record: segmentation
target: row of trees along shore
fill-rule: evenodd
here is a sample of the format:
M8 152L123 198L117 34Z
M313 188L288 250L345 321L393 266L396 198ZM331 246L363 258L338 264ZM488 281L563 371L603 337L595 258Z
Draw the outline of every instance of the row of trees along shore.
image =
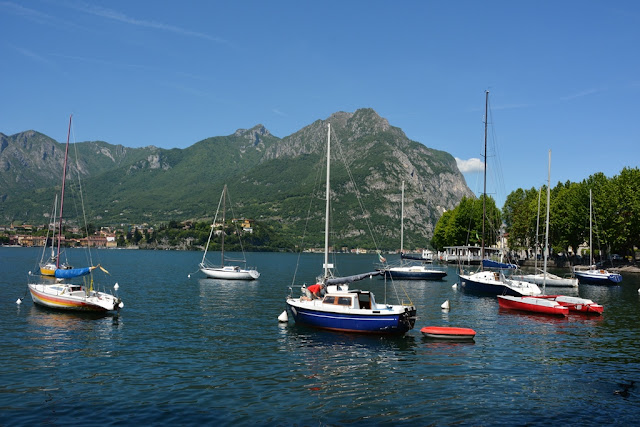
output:
M625 168L617 175L609 179L602 173L596 173L580 183L567 182L558 184L550 191L549 243L554 254L568 254L570 247L575 253L580 245L589 243L589 190L592 192L593 226L593 240L594 256L599 256L601 251L606 254L619 254L625 256L634 256L635 248L640 247L640 170L636 168ZM540 194L540 214L539 241L542 246L546 208L546 185L540 189L532 188L528 190L518 189L508 194L502 212L497 208L493 199L487 195L487 219L485 227L485 246L496 245L499 234L500 225L504 223L509 250L516 251L533 248L535 244L538 215L538 203ZM482 235L482 197L475 199L464 198L454 210L445 212L436 225L431 243L435 249L440 250L447 246L480 244Z

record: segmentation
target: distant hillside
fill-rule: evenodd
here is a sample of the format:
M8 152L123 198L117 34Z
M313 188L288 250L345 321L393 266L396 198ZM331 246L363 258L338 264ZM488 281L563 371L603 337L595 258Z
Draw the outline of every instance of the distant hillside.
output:
M252 218L294 238L302 235L311 201L313 219L309 222L307 241L321 243L324 210L321 195L310 198L318 180L325 181L318 171L324 164L327 122L332 126L332 154L333 227L335 244L354 246L367 243L369 238L354 189L339 158L345 158L381 245L390 248L399 248L400 206L400 183L405 180L405 247L424 247L431 236L436 222L444 210L454 208L463 196L473 197L451 155L408 139L401 129L394 127L370 109L362 109L352 113L339 112L324 120L319 120L280 140L261 125L226 136L208 138L187 148L166 150L155 147L129 148L100 141L71 144L69 174L81 175L88 220L96 224L142 223L157 224L171 220L210 219L214 214L223 184L228 184L235 215ZM33 130L10 136L0 134L0 224L16 220L35 223L46 223L55 195L59 193L65 145Z

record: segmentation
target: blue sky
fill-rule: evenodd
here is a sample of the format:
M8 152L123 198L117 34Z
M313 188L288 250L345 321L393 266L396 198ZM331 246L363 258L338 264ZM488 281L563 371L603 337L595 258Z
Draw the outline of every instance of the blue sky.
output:
M280 138L335 112L371 108L416 141L456 156L470 188L477 193L482 191L481 174L473 170L482 163L484 91L489 89L491 110L488 188L501 206L507 194L518 188L538 187L546 182L548 149L552 150L552 186L559 181L580 181L599 171L613 177L625 167L638 167L640 157L640 1L330 1L315 2L293 1L115 1L91 2L59 0L0 1L0 132L9 135L32 129L64 142L69 114L74 114L75 141L101 140L130 147L153 145L165 148L184 148L208 137L232 134L237 129L262 124Z

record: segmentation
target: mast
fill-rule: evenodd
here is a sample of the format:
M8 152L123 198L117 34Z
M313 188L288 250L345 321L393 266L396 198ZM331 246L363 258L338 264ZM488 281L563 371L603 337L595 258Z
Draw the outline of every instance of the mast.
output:
M404 220L404 186L405 182L403 179L402 184L402 190L401 195L402 193L401 210L401 257L403 253L403 232L404 226L403 228Z
M327 150L326 181L326 201L325 224L325 239L324 262L323 269L324 267L324 277L326 280L329 276L329 269L333 267L329 262L328 258L329 248L329 225L330 203L330 135L331 131L330 124L328 122Z
M551 150L549 150L548 174L547 195L546 219L545 242L544 256L543 285L543 294L545 294L546 283L547 273L547 262L549 254L549 245L548 241L549 235L549 228L550 206L550 184L551 162Z
M589 236L590 246L590 250L589 254L590 258L590 264L594 264L594 262L595 258L593 257L592 238L592 191L590 188L590 206L589 204L590 212L590 231Z
M535 255L534 268L534 272L538 271L537 267L537 263L538 259L537 259L539 243L538 244L539 232L540 206L541 198L541 194L542 186L539 191L538 205L537 212L536 237L535 235Z
M55 237L56 232L55 227L55 219L57 215L58 194L55 195L54 207L53 222L52 220L53 226L52 236L51 255L51 256L52 261L55 257ZM45 245L46 247L46 243L45 241Z
M485 228L486 206L486 174L487 166L486 168L487 158L487 136L488 114L488 100L489 92L488 90L484 93L486 94L485 105L484 138L484 175L483 198L483 206L482 229L481 252L481 258L480 262L481 266L481 269L483 269L483 261L485 257Z
M224 246L225 228L224 230L225 224L226 203L226 199L227 185L225 184L223 188L223 206L222 223L221 244L221 266L224 267Z
M66 176L68 154L70 133L72 119L72 115L70 115L69 123L67 140L66 145L63 172L63 177L62 181L60 209L59 230L59 235L57 249L56 264L56 268L59 269L60 248L61 244L62 232L63 208Z

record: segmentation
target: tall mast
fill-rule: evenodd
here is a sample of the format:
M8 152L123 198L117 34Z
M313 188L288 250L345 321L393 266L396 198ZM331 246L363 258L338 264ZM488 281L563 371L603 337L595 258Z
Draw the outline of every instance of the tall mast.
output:
M68 133L65 151L64 165L63 170L63 177L62 181L60 209L59 232L56 261L56 268L59 268L60 248L61 244L62 232L63 208L66 177L67 163L69 144L71 123L72 119L72 115L70 115Z
M551 162L551 150L549 150L548 174L547 195L546 219L545 240L544 259L544 263L543 288L543 294L545 293L547 272L547 262L549 254L549 243L548 239L549 235L549 228L550 206L550 184Z
M590 260L590 264L593 264L595 259L593 255L592 240L592 191L590 188L590 206L589 204L590 210L590 234L589 232L590 250L589 254Z
M326 201L325 224L325 247L324 266L323 264L324 272L324 277L325 279L329 277L329 269L332 267L329 263L328 255L329 253L329 225L330 203L330 132L331 134L330 123L328 125L327 147L326 184Z
M403 228L404 220L404 185L405 183L403 179L402 183L401 210L401 257L403 253L403 232L404 226Z
M56 233L55 224L55 219L57 216L57 212L58 196L56 193L55 197L54 206L54 210L52 222L53 226L52 235L51 256L51 260L56 258L55 253L55 237ZM45 247L47 243L45 241Z
M227 185L225 184L223 188L223 205L222 226L222 230L221 251L221 266L224 267L224 245L225 227L225 223L226 203L226 199Z
M482 229L481 252L481 269L483 265L483 261L485 257L485 228L486 206L486 174L487 166L486 168L487 158L487 136L488 114L488 101L489 91L486 91L485 108L484 145L484 175L483 198L483 206Z

